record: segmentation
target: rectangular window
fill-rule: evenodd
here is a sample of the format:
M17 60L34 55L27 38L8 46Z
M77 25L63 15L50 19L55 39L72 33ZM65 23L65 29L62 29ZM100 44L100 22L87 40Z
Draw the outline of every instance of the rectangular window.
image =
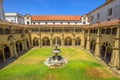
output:
M67 23L70 24L70 22Z
M83 22L83 24L86 24L86 22Z
M27 21L28 26L29 24L29 22Z
M111 16L112 15L112 11L113 11L111 7L109 10L108 8L108 16Z
M26 18L29 19L29 17Z
M32 23L35 25L35 22Z
M92 21L94 17L92 15L91 17L91 21Z
M55 24L55 22L52 23Z
M74 23L77 24L77 22Z
M99 19L100 18L100 14L98 13L97 15L97 19Z

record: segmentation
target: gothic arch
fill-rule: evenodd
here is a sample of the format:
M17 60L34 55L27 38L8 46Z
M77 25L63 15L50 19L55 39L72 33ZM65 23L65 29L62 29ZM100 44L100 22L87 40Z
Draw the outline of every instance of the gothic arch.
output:
M29 42L27 38L26 40L26 45L28 49L29 47Z
M19 41L16 41L15 45L16 43L16 50L18 54L22 52L20 51L23 51L23 48L22 41L18 40Z
M112 53L112 46L107 42L106 42L102 44L101 49L101 57L104 61L105 60L106 63L109 63L111 59Z
M54 45L56 41L57 41L59 45L61 45L61 41L60 37L55 37L53 40L53 45Z
M0 63L4 62L3 61L3 53L1 48L0 50Z
M106 30L106 34L111 34L111 30L112 32L111 28L107 28Z
M44 37L42 40L42 45L45 46L50 46L50 41L48 37Z
M90 43L90 49L93 53L95 50L96 42L93 38Z
M4 51L5 59L9 59L11 56L10 49L5 43L4 46Z
M72 38L68 37L66 37L64 41L64 45L67 46L72 46Z
M78 36L75 40L75 44L76 46L80 46L81 44L81 40Z
M35 37L34 39L33 37L33 46L39 46L39 39Z

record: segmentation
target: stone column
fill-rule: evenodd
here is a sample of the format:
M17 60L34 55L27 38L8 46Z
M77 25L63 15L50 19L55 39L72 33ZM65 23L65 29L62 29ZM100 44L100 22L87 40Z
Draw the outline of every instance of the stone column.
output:
M27 51L28 50L27 45L27 43L25 39L24 41L25 51Z
M100 51L101 53L100 49L101 51L100 40L101 37L100 28L98 28L97 38L96 39L96 43L94 55L97 57L100 57Z
M72 43L73 48L75 45L75 38L73 38Z
M22 50L25 51L25 44L23 39L22 42Z
M14 56L17 57L18 57L18 52L17 54L15 43L13 44Z
M33 46L32 35L32 30L29 30L28 34L29 32L29 42L30 44L29 45L31 49Z
M11 47L10 46L11 50L11 54L12 53L14 54L10 56L18 57L18 55L16 49L15 43L10 43Z
M42 49L42 38L40 36L40 46Z
M119 69L120 69L120 26L118 26L117 29L116 37L114 39L115 41L112 54L111 60L109 64L110 66L115 67Z
M40 38L39 40L40 42L40 49L42 47L42 43L41 34L39 34Z
M86 50L90 51L90 29L88 29L87 40Z
M75 34L73 34L72 45L74 48L75 44Z
M50 42L50 46L53 47L53 34L51 32L50 37L51 35Z
M38 39L39 47L41 47L41 42L39 37Z
M61 46L63 47L64 45L64 34L62 34Z
M81 47L85 48L85 30L83 28L82 32L83 36L81 40Z
M5 56L4 49L4 45L2 45L2 49L3 59L4 63L6 61Z
M13 46L14 48L14 43L10 43L10 54L11 56L9 57L14 57L14 50Z

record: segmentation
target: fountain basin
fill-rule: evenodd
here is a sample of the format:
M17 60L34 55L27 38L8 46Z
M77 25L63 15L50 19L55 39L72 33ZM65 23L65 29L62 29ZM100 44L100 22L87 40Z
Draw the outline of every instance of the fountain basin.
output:
M55 66L53 67L57 66L61 66L62 64L66 64L67 62L67 60L60 56L59 55L57 59L56 60L55 56L53 56L49 58L44 62L47 66L53 66L51 67Z
M60 53L62 51L58 50L53 50L53 53Z

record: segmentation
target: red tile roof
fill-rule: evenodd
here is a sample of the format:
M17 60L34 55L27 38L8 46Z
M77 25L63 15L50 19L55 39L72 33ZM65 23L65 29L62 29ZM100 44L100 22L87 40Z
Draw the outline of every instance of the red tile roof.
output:
M104 27L109 27L107 26L111 27L120 23L120 20L118 19L116 20L108 21L99 23L93 24L89 27L91 28Z
M56 21L56 20L63 21L61 20L65 21L69 21L67 20L72 21L80 21L81 20L81 16L32 16L32 20L33 20L37 21L35 20L48 21L48 20L51 21L49 20Z

